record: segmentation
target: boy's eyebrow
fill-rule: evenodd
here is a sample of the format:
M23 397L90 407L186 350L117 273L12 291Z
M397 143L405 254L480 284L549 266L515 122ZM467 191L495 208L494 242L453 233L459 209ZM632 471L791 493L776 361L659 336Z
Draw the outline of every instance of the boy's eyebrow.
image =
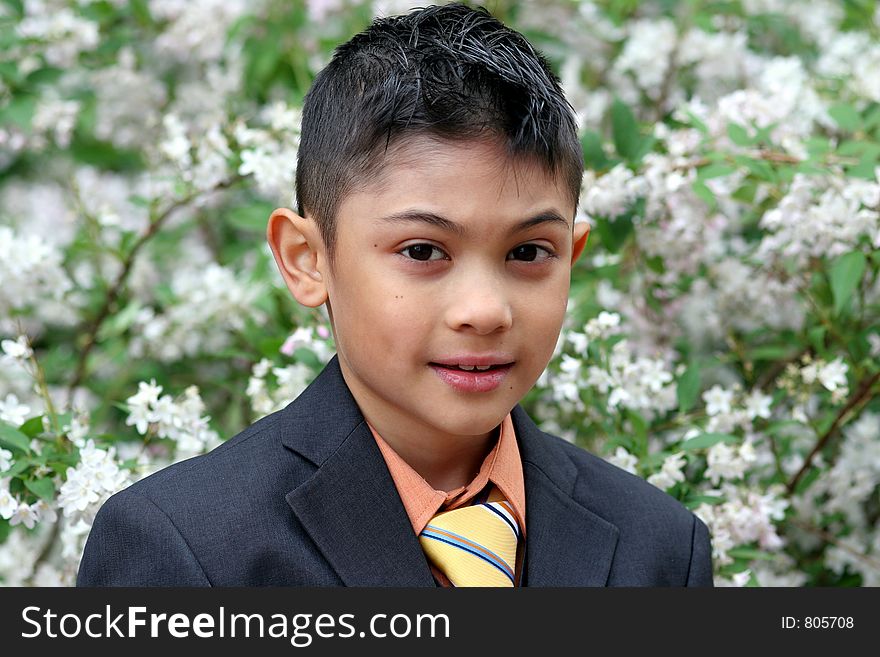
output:
M426 223L455 234L460 237L464 237L467 232L465 227L449 219L432 212L418 209L408 209L378 218L377 221L385 223L398 223L417 222ZM567 220L552 208L541 212L511 227L508 232L508 237L537 225L545 223L559 224L568 229L571 227Z

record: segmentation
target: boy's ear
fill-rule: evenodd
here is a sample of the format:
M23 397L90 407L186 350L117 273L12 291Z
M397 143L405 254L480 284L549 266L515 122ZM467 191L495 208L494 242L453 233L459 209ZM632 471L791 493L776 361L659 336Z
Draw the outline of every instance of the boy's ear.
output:
M299 303L308 307L318 307L327 300L327 289L321 272L318 267L319 248L324 245L313 221L305 219L287 208L278 208L270 215L267 227L267 239L280 272L289 290Z
M589 223L585 221L575 222L573 229L573 248L571 262L572 267L580 256L587 242L591 227Z

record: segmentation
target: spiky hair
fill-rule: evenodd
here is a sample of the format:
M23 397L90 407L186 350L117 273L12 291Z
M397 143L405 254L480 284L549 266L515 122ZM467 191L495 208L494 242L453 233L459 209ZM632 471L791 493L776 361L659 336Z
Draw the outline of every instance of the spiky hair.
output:
M333 265L336 240L336 214L340 201L348 194L382 178L383 157L413 136L428 136L453 142L489 137L503 140L511 157L534 156L563 184L577 206L584 164L573 111L546 59L519 33L503 25L485 9L456 3L420 8L406 15L375 19L368 28L337 48L329 64L317 75L305 99L296 176L296 194L298 214L315 218L328 252L328 261Z

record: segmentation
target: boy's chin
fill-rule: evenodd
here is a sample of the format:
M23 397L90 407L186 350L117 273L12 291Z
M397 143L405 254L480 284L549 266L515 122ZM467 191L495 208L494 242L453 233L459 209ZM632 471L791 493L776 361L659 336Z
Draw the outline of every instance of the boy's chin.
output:
M493 431L504 419L511 409L484 409L482 411L460 412L450 410L433 423L437 429L454 436L482 436Z

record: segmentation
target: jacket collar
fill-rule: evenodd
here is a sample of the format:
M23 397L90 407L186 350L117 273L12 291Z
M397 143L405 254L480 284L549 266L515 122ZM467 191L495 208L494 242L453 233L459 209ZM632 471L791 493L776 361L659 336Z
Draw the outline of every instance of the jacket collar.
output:
M347 586L435 586L430 569L383 458L355 400L344 381L336 354L306 390L282 411L282 443L318 467L312 476L287 494L285 498L306 531ZM541 432L519 404L510 412L520 447L525 478L527 523L524 586L601 586L606 584L618 535L618 528L575 501L572 496L578 471L558 440Z

